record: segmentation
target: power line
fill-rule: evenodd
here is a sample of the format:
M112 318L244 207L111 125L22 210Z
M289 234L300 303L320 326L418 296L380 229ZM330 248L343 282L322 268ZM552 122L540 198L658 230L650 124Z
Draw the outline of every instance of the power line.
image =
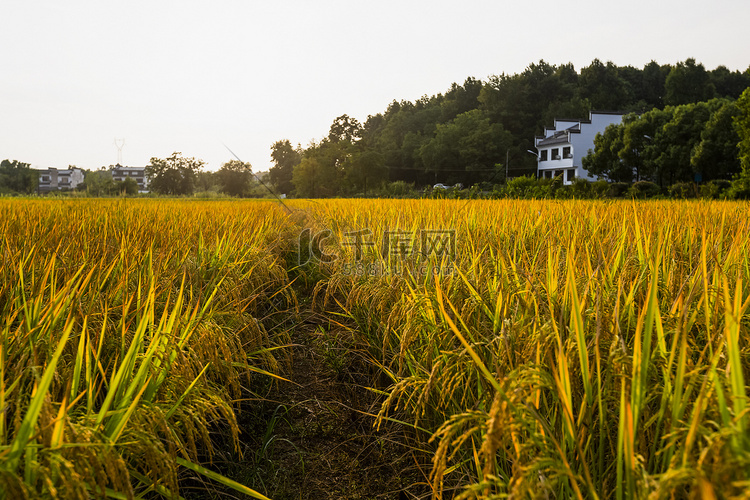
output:
M428 170L423 168L407 167L385 166L385 168L394 170L417 171L427 174L432 174L436 172L449 172L478 173L496 173L504 171L504 169L484 169L478 170L456 169L446 169ZM510 167L506 170L532 170L532 167Z
M290 214L293 214L293 212L283 201L279 196L264 183L260 177L251 170L251 172L253 175L263 187L267 189ZM222 142L224 146L236 159L242 163L244 163L227 145Z

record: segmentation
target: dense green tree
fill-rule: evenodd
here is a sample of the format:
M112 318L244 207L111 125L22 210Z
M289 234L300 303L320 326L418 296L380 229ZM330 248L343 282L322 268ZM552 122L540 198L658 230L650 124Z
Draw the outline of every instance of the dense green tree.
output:
M702 64L697 64L693 58L689 58L684 62L677 63L670 71L665 82L665 104L670 105L678 105L706 101L714 97L715 89L714 85L711 83L709 74Z
M555 67L542 60L537 64L531 64L520 74L491 76L479 96L480 108L493 123L499 123L513 136L513 150L522 152L534 147L534 136L540 133L545 126L549 126L554 118L587 118L590 105L589 101L579 91L580 78L571 64ZM531 155L520 154L515 163L521 168L513 172L535 171L536 165Z
M607 127L603 133L597 133L594 140L595 149L582 159L582 167L591 174L601 177L614 182L632 182L634 175L634 170L632 166L625 163L620 156L620 152L624 146L624 125L620 124L612 124Z
M524 104L528 107L528 111L534 121L534 125L538 125L540 119L551 103L568 100L574 97L576 93L576 83L571 80L570 70L572 66L557 67L542 60L537 64L531 64L520 75L525 87L526 100ZM576 80L580 84L581 77Z
M146 166L146 173L150 180L149 186L150 190L156 193L170 195L188 195L192 194L195 188L198 173L204 165L204 161L183 157L181 153L176 152L166 159L151 158L150 164Z
M138 194L138 184L135 179L129 177L121 181L115 183L115 189L117 190L117 194L130 196L134 196Z
M37 188L39 175L37 171L30 168L29 164L14 160L12 161L7 159L0 162L0 192L9 192L25 194L32 194Z
M316 158L307 157L302 159L294 168L293 182L295 187L295 196L303 198L315 198L326 195L325 190L325 186L331 177L330 173L325 171Z
M721 64L710 73L710 80L715 88L717 97L724 97L733 99L737 99L746 88L750 87L750 71L743 73L736 71L731 71Z
M645 181L653 181L656 175L655 170L654 160L659 153L661 146L657 137L663 126L673 118L673 107L663 110L656 108L641 115L630 114L625 116L623 120L623 144L618 154L620 158L632 172L632 182Z
M90 171L84 171L84 182L81 188L90 196L111 196L124 195L133 196L138 194L138 185L135 179L128 177L121 181L113 181L112 172L102 167L98 170Z
M742 170L750 175L750 88L747 88L736 102L737 112L733 120L736 132L739 138L738 147Z
M592 107L589 101L578 96L568 100L552 102L544 113L543 118L541 122L548 126L553 123L555 119L565 118L568 119L577 119L586 120L589 116L589 111Z
M620 76L618 68L610 61L605 64L596 58L590 65L581 69L580 76L580 89L581 95L589 100L593 109L598 110L608 110L612 111L625 109L633 100L634 94L629 82Z
M517 137L529 135L533 137L541 120L541 116L553 101L572 97L573 90L567 82L556 77L556 68L541 59L538 64L531 63L521 74L509 75L503 74L490 77L479 97L482 109L493 123L501 123L503 127Z
M443 96L439 95L431 98L424 97L413 103L406 101L393 101L384 114L371 117L365 122L362 141L357 143L357 147L376 150L381 155L390 180L401 180L411 183L423 181L423 167L416 152L422 144L433 135L436 125L441 122L446 111L442 106L444 100Z
M504 74L490 76L479 97L481 108L493 123L501 123L505 129L512 133L516 138L530 132L533 136L537 131L537 119L534 115L533 105L527 97L528 87L526 79L523 75L509 75Z
M714 98L710 101L652 110L640 116L633 114L624 116L622 124L608 127L606 131L595 139L596 150L583 160L585 167L592 173L618 182L653 181L664 187L680 182L708 181L714 179L726 179L739 170L736 145L738 137L732 126L733 118L738 114L734 102Z
M377 147L377 141L379 136L382 132L383 127L385 126L386 120L383 114L379 113L375 115L369 115L362 126L360 143L364 148L373 149Z
M573 64L571 62L557 66L555 73L563 88L570 89L566 92L572 93L573 90L579 86L580 77Z
M750 199L750 88L745 90L736 103L737 109L737 114L734 118L734 124L736 132L739 138L738 146L741 165L741 170L734 180L728 194L733 198Z
M622 145L618 152L618 156L626 168L630 175L622 175L618 180L622 182L635 182L650 179L651 175L649 164L646 160L645 155L645 150L650 143L654 134L654 131L649 120L640 120L637 114L629 114L624 117L621 125L622 133Z
M678 182L691 182L697 179L691 161L693 150L701 140L701 134L712 114L722 106L723 101L716 99L710 101L684 105L675 107L671 120L664 125L656 134L654 147L658 148L659 154L653 159L655 170L655 180L661 187L666 187Z
M292 181L295 187L295 196L313 198L334 196L346 193L350 187L346 183L346 177L345 164L352 154L352 146L348 141L331 142L327 138L318 143L313 143L305 150L301 162L294 167L293 177Z
M217 177L216 176L216 172L202 170L198 172L196 179L195 188L196 192L218 192L220 188Z
M353 143L360 139L362 127L357 120L345 114L335 119L329 130L328 139L331 142L346 142Z
M511 137L499 123L492 124L480 110L476 109L457 116L452 122L438 125L435 137L421 147L419 153L426 170L434 173L436 182L453 183L460 182L467 185L495 179L495 166L504 162L506 150L511 146Z
M441 112L439 122L444 123L453 119L458 115L477 108L479 104L478 98L482 90L483 85L482 82L474 78L467 78L463 86L453 83L451 87L440 101L440 108ZM422 98L422 101L429 106L430 100Z
M362 193L367 195L368 191L371 192L376 188L383 185L388 179L388 172L384 164L384 159L382 155L376 151L372 150L356 150L345 159L343 166L345 173L346 184L349 192L345 194L355 194Z
M691 164L695 173L699 175L704 182L716 179L731 179L732 176L740 171L740 164L738 144L739 137L733 125L734 118L740 113L735 101L726 100L722 106L713 112L700 134L700 141L692 151Z
M647 108L655 107L660 109L664 107L665 86L667 78L672 68L670 65L660 65L653 60L643 68L642 75L642 86L640 92L636 89L635 100L643 100L646 104Z
M252 168L250 163L244 162L237 160L230 160L222 165L222 167L216 172L215 177L218 182L220 191L231 196L241 196L246 195L249 190L252 183Z
M294 168L302 159L301 148L293 148L289 140L281 140L274 143L271 147L271 157L274 165L269 171L270 182L278 192L285 194L291 194L294 188L292 181Z
M105 167L101 167L101 169L92 171L84 171L84 182L86 193L90 196L101 196L113 194L115 190L115 183L112 177L111 171L105 169Z
M419 109L410 103L392 103L386 115L386 123L379 138L378 145L386 154L394 166L406 169L413 168L413 163L410 159L410 155L404 155L402 149L406 136L423 135L425 131L425 125L430 124L434 127L439 120L440 110L437 105L432 111L433 116L427 116L426 105Z
M630 101L633 102L645 102L645 97L643 92L644 88L644 71L645 70L628 65L623 67L617 67L618 77L626 83L631 94Z

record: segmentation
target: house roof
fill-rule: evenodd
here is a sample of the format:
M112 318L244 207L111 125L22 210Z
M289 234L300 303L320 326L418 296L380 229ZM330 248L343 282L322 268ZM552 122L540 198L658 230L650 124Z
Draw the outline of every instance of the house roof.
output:
M548 146L558 144L565 144L570 143L566 134L565 136L559 137L554 136L546 139L537 143L537 147L544 146Z
M568 130L564 130L555 133L555 134L540 141L536 145L537 147L542 146L546 146L558 144L569 143L569 137Z
M570 143L570 134L576 134L581 133L582 124L592 124L592 119L594 115L617 115L622 116L623 112L611 111L590 111L588 120L574 119L555 119L555 127L545 127L545 135L535 137L536 147ZM562 125L569 123L574 124L556 132L558 123ZM545 136L552 131L552 135Z
M123 166L118 165L114 166L110 167L111 170L132 171L141 171L145 170L146 167L129 166Z
M60 175L70 175L76 171L83 171L79 168L65 169L58 169L54 167L50 167L45 169L35 169L39 174L44 175L50 175L53 171Z

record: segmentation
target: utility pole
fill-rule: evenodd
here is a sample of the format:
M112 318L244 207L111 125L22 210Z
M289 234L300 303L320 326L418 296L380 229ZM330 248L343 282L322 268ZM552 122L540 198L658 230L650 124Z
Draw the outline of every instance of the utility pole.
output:
M114 144L116 147L118 152L117 155L117 165L123 166L122 165L122 150L125 144L125 139L123 138L120 139L116 138L114 140Z
M509 149L506 149L506 161L505 168L506 166L505 178L505 182L507 185L508 181L508 173L509 167L508 169L509 157Z

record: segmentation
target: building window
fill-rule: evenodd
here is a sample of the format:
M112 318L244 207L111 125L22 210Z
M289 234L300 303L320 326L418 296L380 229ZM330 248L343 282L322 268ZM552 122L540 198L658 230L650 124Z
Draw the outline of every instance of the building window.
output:
M50 179L49 176L42 176L42 179L41 177L42 182L49 182Z
M554 160L559 160L560 158L559 152L559 148L553 148L551 151L551 159Z
M576 170L574 169L568 169L567 172L567 180L568 182L572 182L575 178L575 174Z
M570 145L566 147L563 147L563 158L569 159L567 158L572 158L571 149Z
M548 157L548 152L546 149L540 151L540 161L547 161Z

